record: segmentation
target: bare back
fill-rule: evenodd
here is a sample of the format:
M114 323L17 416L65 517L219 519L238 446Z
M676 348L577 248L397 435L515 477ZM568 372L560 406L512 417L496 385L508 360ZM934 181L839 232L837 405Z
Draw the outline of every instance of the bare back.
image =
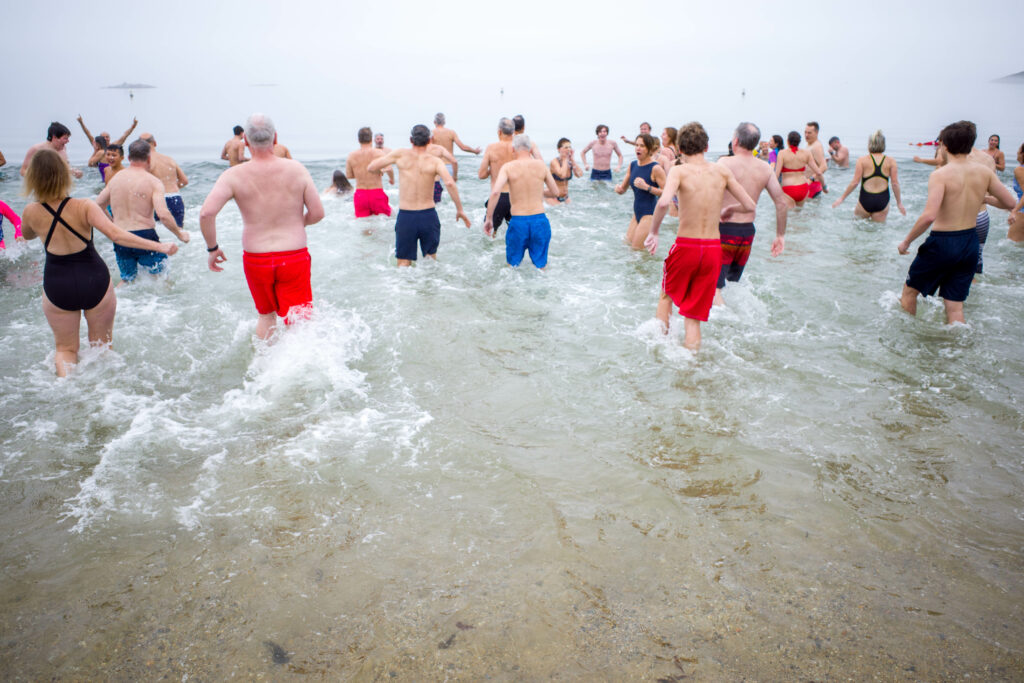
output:
M82 238L91 239L92 229L87 217L90 200L84 199L70 199L61 213L61 218L69 224ZM63 255L80 252L86 248L85 242L80 238L70 234L67 228L58 221L46 250L54 255ZM44 243L54 216L39 203L32 203L26 206L22 214L23 221ZM59 202L48 204L55 211L59 208Z
M717 163L729 169L746 191L752 200L756 203L761 193L774 177L771 168L768 163L748 155L723 156ZM756 211L748 212L743 209L739 201L727 189L722 199L721 214L721 219L731 222L745 223L755 221Z
M981 209L986 195L993 188L993 184L1001 184L993 171L969 158L956 158L950 155L948 163L932 173L929 179L929 201L935 191L941 191L941 202L934 222L931 227L933 231L949 231L962 230L974 227L977 221L977 215Z
M450 177L441 159L431 154L424 148L418 148L398 150L395 164L400 172L399 195L399 208L406 210L423 210L435 207L433 196L433 185L435 176Z
M698 161L688 159L687 163L672 167L666 180L666 191L676 195L679 203L679 226L677 236L698 239L720 239L719 225L723 198L731 173L726 167L710 163L702 159Z
M244 161L246 161L244 154L245 150L245 144L243 140L239 138L234 138L236 139L229 140L225 147L229 163L232 167L240 164Z
M480 177L482 178L489 177L492 190L502 167L507 163L513 160L514 156L513 147L511 141L502 140L489 144L485 151L481 166ZM509 189L507 185L500 191L508 193Z
M508 180L508 186L510 190L510 211L512 216L526 216L538 214L544 212L544 204L543 191L550 173L544 162L533 158L510 160L504 167ZM551 181L554 184L553 177Z
M369 163L385 154L385 150L369 147L362 147L349 154L346 164L346 177L356 180L356 189L382 189L382 171L368 171Z
M454 143L456 136L455 131L442 127L435 127L432 132L433 142L445 148L450 153L454 154Z
M178 193L181 187L180 179L183 175L177 163L171 158L165 155L158 153L155 150L150 152L150 173L160 181L166 194Z
M318 194L309 173L299 162L270 155L227 169L217 181L234 198L242 216L243 224L242 246L247 252L256 253L297 250L306 247L305 208L321 207Z
M129 166L116 174L110 181L100 196L101 200L108 197L115 224L125 230L134 231L149 229L155 227L154 213L166 211L163 184L149 172L140 168Z

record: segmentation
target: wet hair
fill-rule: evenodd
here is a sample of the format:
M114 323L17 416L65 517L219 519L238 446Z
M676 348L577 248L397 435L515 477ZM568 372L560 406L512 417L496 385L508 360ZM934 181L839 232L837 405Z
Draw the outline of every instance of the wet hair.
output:
M150 157L151 147L145 140L138 139L129 144L128 156L129 162L140 161L138 162L148 161Z
M36 152L31 159L25 177L24 183L25 193L34 195L39 202L51 202L60 200L67 196L72 186L69 166L56 150L43 148Z
M341 193L352 191L352 186L348 180L344 172L340 170L334 170L332 180L332 185Z
M703 153L707 150L709 138L707 133L702 125L698 122L690 122L682 127L679 131L677 141L680 152L685 155L691 155Z
M670 142L669 144L673 146L677 144L678 130L673 127L666 127L664 130L668 137Z
M756 150L761 138L761 133L759 129L755 124L748 122L741 122L734 131L734 135L740 147L750 151Z
M780 150L784 148L784 141L781 135L773 134L771 137L776 146L776 149Z
M840 140L837 136L833 136L828 140L828 144L830 145L834 142L840 142Z
M108 145L108 141L101 136L96 136L94 139L96 144L102 149L106 149Z
M994 138L995 138L997 143L996 145L996 149L999 149L1001 142L1000 136L997 134L993 134L989 136L989 139Z
M532 142L528 135L524 134L517 134L513 139L513 150L516 151L523 150L528 151L532 149Z
M609 130L607 125L601 124L600 124L596 126L595 130L595 134L598 136L603 128L606 132Z
M276 131L272 118L261 113L254 113L247 118L245 129L245 135L249 145L253 148L273 148Z
M868 149L869 153L881 153L885 151L886 145L885 138L881 130L876 130L868 139Z
M516 133L521 133L525 128L525 119L523 115L519 114L520 115L515 115L512 119Z
M59 138L71 134L71 131L64 125L58 122L51 122L51 123L47 130L47 140L50 141L55 138Z
M515 132L515 129L513 121L507 117L502 117L498 123L498 130L501 135L510 136Z
M976 128L974 123L966 120L962 120L948 125L940 132L940 140L946 148L948 153L957 155L970 153L976 140Z
M373 136L372 131L370 127L363 127L358 130L357 136L358 142L362 144L371 143Z
M567 138L563 137L558 140L556 147L556 149L560 149L563 145L564 144L571 144L571 141ZM1024 148L1024 145L1022 145L1022 148Z
M790 147L798 147L802 139L802 137L799 132L795 131L790 131L787 136L787 142Z
M816 133L819 132L820 128L818 122L814 121L809 121L806 125L810 127L813 127Z
M237 135L243 134L244 130L242 126L238 125L237 125L233 127L233 132L236 136Z
M124 150L122 145L116 144L111 144L106 147L106 151L113 150L117 152L124 158ZM149 145L148 141L146 144ZM144 142L146 140L141 140Z
M435 125L444 125L446 121L445 114L438 112L434 117L433 121Z
M411 129L410 140L413 146L418 147L424 147L429 144L431 136L430 130L424 124L417 124Z
M656 151L660 146L657 140L649 134L638 134L634 141L641 141L644 145L650 154Z

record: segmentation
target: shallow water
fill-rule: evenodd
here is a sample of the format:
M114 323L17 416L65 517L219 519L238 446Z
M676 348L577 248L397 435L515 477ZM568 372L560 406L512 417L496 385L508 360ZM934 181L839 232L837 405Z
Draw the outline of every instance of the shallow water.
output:
M309 229L316 313L266 347L252 340L256 318L240 267L240 219L232 204L219 217L219 239L230 259L223 274L209 273L198 229L198 208L222 167L187 163L186 226L196 238L171 258L169 275L120 290L113 349L87 351L71 379L52 376L52 337L39 308L42 245L15 246L0 256L3 359L0 363L0 662L6 678L270 678L303 673L322 678L720 680L1021 678L1024 674L1022 440L1024 250L1006 240L1005 212L994 210L983 275L966 304L967 326L945 327L940 302L924 301L915 320L899 312L897 294L911 260L895 250L923 206L928 170L900 163L908 215L877 226L853 219L854 195L836 212L828 207L851 171L830 171L832 194L791 213L784 255L769 257L774 211L762 196L758 236L742 282L726 289L727 308L714 310L698 357L681 348L679 318L666 339L652 319L671 222L657 259L623 246L632 200L581 180L571 184L572 203L548 211L554 231L548 272L505 268L503 243L481 235L486 186L467 159L459 183L474 229L456 226L451 200L443 199L440 262L395 269L392 220L354 220L350 200L326 200L327 219ZM19 210L24 203L9 170L0 195ZM320 187L341 162L309 165ZM110 242L98 235L99 250L116 274Z

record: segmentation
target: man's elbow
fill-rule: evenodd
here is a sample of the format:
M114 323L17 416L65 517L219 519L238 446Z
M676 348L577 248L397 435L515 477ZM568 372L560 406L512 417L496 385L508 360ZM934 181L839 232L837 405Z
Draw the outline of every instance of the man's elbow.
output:
M320 222L325 216L325 212L322 206L307 210L307 224L310 225Z

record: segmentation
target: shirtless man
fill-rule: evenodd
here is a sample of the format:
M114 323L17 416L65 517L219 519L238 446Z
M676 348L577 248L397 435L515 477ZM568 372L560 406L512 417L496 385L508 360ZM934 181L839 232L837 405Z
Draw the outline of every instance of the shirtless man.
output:
M93 148L93 152L88 162L88 167L96 167L101 165L105 160L105 150L111 143L111 137L109 132L104 131L98 136L94 138L88 128L87 128L81 115L76 118ZM123 146L127 139L137 126L138 123L137 118L133 118L133 122L129 129L125 131L121 137L113 141L114 144ZM104 167L100 167L101 175L106 183L106 178L103 171Z
M282 144L276 142L273 147L273 152L274 156L281 158L289 159L293 158L288 148Z
M39 143L30 147L26 154L20 169L20 175L24 178L33 155L39 150L45 148L53 148L67 163L68 159L66 147L69 141L71 133L67 127L58 122L52 122L48 128L46 141ZM69 171L74 178L82 178L82 170L69 166Z
M817 165L820 169L828 169L822 144L818 138L819 128L819 123L812 121L806 124L804 135L808 145L808 149ZM816 174L812 172L808 174L808 199L812 199L816 197L827 190L825 186L823 174Z
M105 162L107 165L104 175L104 179L105 185L109 185L112 178L118 173L124 169L123 164L124 154L122 145L118 144L109 144L105 150Z
M159 241L155 228L154 214L183 244L190 240L189 233L180 229L168 209L164 200L163 184L149 172L151 146L143 140L135 140L129 147L129 167L118 173L112 178L97 198L96 203L101 207L111 206L114 224L145 239ZM140 264L153 274L161 273L165 267L166 255L159 252L120 246L115 242L114 251L123 284L134 282Z
M380 171L369 172L367 168L370 162L385 155L385 151L371 147L372 131L369 127L362 127L356 135L361 148L349 154L346 162L345 173L346 177L355 180L356 188L353 200L356 218L374 215L391 216L391 209L387 194L383 191ZM393 173L389 167L388 173Z
M173 158L156 151L157 143L151 133L144 133L139 137L151 146L150 161L150 172L163 184L165 201L168 209L171 213L179 227L183 227L185 210L184 203L179 191L189 183L188 178Z
M1000 135L994 134L988 137L988 147L984 152L990 156L995 161L995 169L1000 172L1005 171L1005 155L1000 149Z
M929 176L927 203L921 215L898 248L900 254L907 254L913 241L931 227L931 232L910 267L901 297L901 307L915 316L918 295L930 296L938 290L944 302L947 323L964 322L963 303L967 297L981 251L975 223L978 211L990 194L1000 208L1012 209L1015 203L1013 193L1001 183L993 170L971 161L970 154L977 135L975 125L968 121L960 121L945 127L940 135L940 143L945 153L946 163Z
M373 160L368 167L369 172L380 171L392 164L398 165L399 173L399 210L395 224L396 238L396 256L399 268L410 266L417 257L417 241L424 257L435 259L440 239L440 223L433 201L433 183L436 176L441 176L456 207L456 218L464 221L468 230L470 222L463 210L456 183L439 157L427 150L431 140L430 130L424 125L418 124L412 128L410 139L412 147L408 149L397 149Z
M674 198L678 196L679 212L679 227L676 241L666 258L657 315L667 335L673 302L679 309L680 315L684 316L685 333L684 346L694 351L698 350L701 342L700 321L707 321L721 267L722 246L719 231L719 223L725 191L730 192L745 212L753 213L757 206L726 164L709 163L704 156L708 148L708 136L700 122L690 122L679 131L678 140L680 153L683 163L670 169L664 190L658 201L645 245L652 255L657 251L660 226Z
M532 142L527 135L516 135L512 142L515 159L503 164L492 185L484 231L489 235L494 231L493 220L499 196L503 187L508 186L511 205L511 215L506 236L506 262L513 267L519 266L527 249L534 267L541 269L546 268L551 231L549 222L544 212L544 198L562 196L550 171L542 160L535 159L532 155Z
M834 136L829 139L828 145L829 147L829 154L832 162L839 168L849 168L849 158L850 156L848 148L842 145L838 137Z
M227 169L217 180L204 202L200 212L200 226L207 245L209 270L216 272L224 270L219 264L228 260L216 241L216 216L229 200L234 199L242 217L243 270L258 313L256 335L265 341L274 333L279 315L289 325L293 319L308 317L312 304L310 279L311 261L307 248L306 227L320 221L324 216L324 210L310 174L299 162L274 156L273 147L276 141L276 133L272 119L256 112L247 119L242 142L250 148L251 162Z
M613 152L617 155L619 161L615 172L622 172L623 157L616 143L607 141L609 130L606 125L600 124L596 128L597 139L589 143L581 152L581 157L586 170L591 170L591 166L587 162L587 152L593 149L594 159L594 164L590 180L611 181L613 178L611 168L611 156Z
M640 135L650 134L651 129L651 125L647 122L642 122L639 127ZM623 142L632 146L635 146L635 140L632 140L623 135L619 136Z
M525 135L525 117L521 114L512 116L512 120L514 127L514 135ZM532 143L531 153L534 159L538 159L543 161L543 157L536 143Z
M771 245L771 253L774 258L783 252L788 210L788 203L777 178L766 161L753 157L753 150L757 148L761 134L757 126L748 122L741 122L735 131L732 141L734 155L722 158L717 163L730 170L756 205L762 190L767 190L775 205L776 215L776 236ZM715 306L724 304L722 293L727 281L738 282L748 259L755 232L756 211L743 211L739 201L727 190L722 201L719 230L722 247L722 262L714 302Z
M487 233L495 238L503 221L507 221L511 216L511 205L507 186L496 187L497 178L502 167L513 159L514 155L513 144L514 122L506 117L502 117L498 123L498 142L492 143L486 148L478 174L479 179L490 178L492 194L496 188L500 193L494 201L493 208L491 199L485 200L485 206L488 210L488 216L493 219L492 230Z
M244 130L242 126L236 125L233 129L234 137L228 140L225 144L221 154L221 160L228 160L230 166L235 166L249 160L245 155L245 150L246 146L243 138Z
M454 145L456 145L463 151L479 155L482 150L478 147L472 147L463 143L455 131L445 127L446 119L444 113L437 113L434 118L435 127L432 133L433 142L445 148L450 154L454 155ZM456 160L451 166L450 171L453 179L457 181L458 175L458 164Z
M381 149L385 151L385 153L390 152L390 148L386 148L384 145L384 137L382 133L377 133L374 137L374 147L377 149Z

